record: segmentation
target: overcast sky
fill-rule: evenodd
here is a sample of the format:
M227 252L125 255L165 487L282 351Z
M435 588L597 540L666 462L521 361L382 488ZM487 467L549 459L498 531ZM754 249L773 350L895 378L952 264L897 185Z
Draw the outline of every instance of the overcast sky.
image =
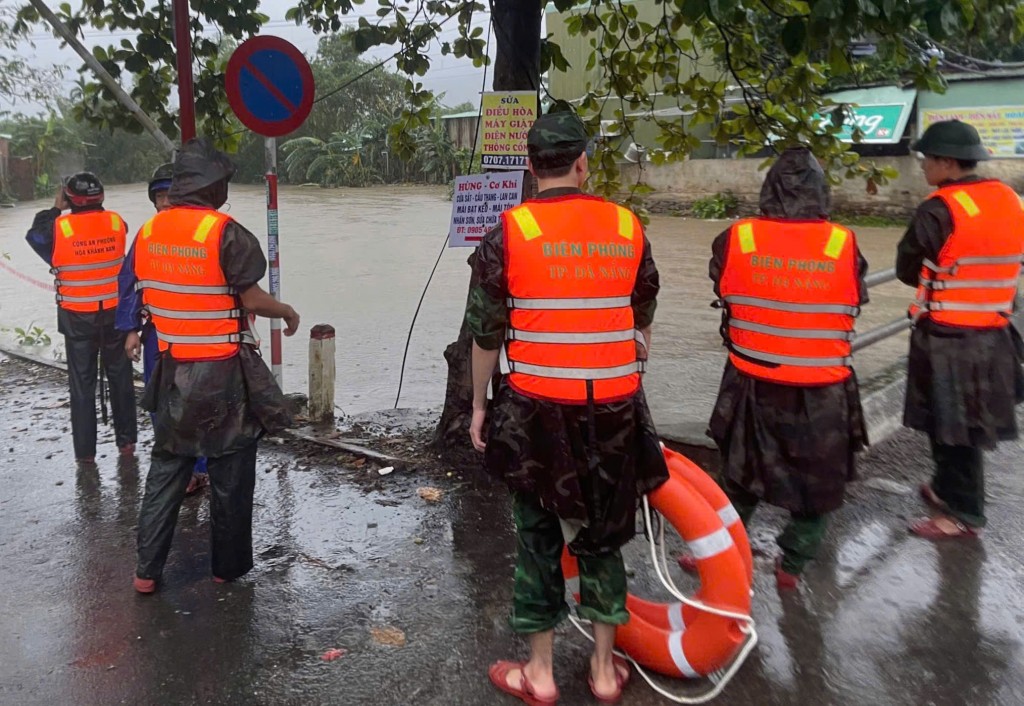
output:
M431 48L432 69L421 81L426 87L438 93L445 93L444 104L453 105L468 101L478 105L484 70L474 68L471 61L441 55L439 45ZM78 76L77 70L83 62L73 50L61 44L61 40L53 37L46 26L40 25L31 36L34 47L25 44L22 53L33 65L43 66L55 64L66 66L64 81L67 92L71 91ZM305 26L298 27L285 19L285 11L294 4L294 0L262 0L260 10L271 18L261 33L281 37L293 43L310 58L315 54L318 37ZM86 46L118 44L123 37L134 38L134 32L108 32L86 27L83 39ZM40 112L41 106L20 102L13 104L0 97L0 109L29 113ZM394 48L381 47L366 53L363 58L378 61L394 53ZM447 40L454 39L457 34L457 19L452 19L443 29L442 37ZM378 5L372 1L357 8L358 13L374 17ZM489 14L481 13L476 17L482 23L489 19ZM7 6L17 5L11 0L0 0L0 4ZM356 24L355 16L349 15L345 22ZM49 4L54 7L58 4L57 0L49 0ZM488 70L488 89L490 82L490 70ZM492 40L491 52L492 58L494 49Z

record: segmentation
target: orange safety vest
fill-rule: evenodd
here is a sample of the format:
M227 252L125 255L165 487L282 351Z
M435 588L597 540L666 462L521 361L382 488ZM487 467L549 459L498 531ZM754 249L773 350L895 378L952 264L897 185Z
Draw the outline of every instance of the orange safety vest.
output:
M124 258L126 243L126 227L120 216L112 211L95 210L59 216L56 221L50 272L55 275L56 301L60 307L70 311L86 313L115 308L118 297L118 274Z
M718 288L727 313L727 345L732 363L743 373L762 380L783 384L813 386L831 384L845 380L851 373L851 342L854 337L855 318L859 313L859 287L855 236L850 230L826 221L791 221L753 219L738 222L730 229L727 258Z
M635 343L643 337L635 330L631 299L644 247L642 228L632 211L599 198L577 195L532 202L507 210L502 217L505 242L505 262L508 291L509 325L500 365L513 389L529 397L566 404L606 403L631 397L639 389L642 364L637 358Z
M209 208L174 207L157 214L140 229L134 252L137 287L142 293L143 303L156 330L160 349L177 360L190 361L224 359L237 354L241 341L250 342L252 336L242 324L245 313L234 289L228 285L220 263L221 239L224 227L232 218Z
M945 203L952 217L953 231L940 252L936 264L926 259L922 267L916 298L908 313L916 321L924 315L941 325L974 328L1000 328L1008 325L1018 284L1024 247L1024 204L1010 187L996 180L987 180L938 188L932 195Z

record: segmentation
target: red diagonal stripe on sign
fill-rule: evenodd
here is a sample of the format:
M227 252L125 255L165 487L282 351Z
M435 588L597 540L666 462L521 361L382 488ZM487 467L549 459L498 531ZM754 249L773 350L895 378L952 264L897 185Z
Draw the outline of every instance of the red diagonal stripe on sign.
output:
M263 86L276 99L292 113L297 112L298 106L294 105L271 81L250 62L247 62L244 66Z

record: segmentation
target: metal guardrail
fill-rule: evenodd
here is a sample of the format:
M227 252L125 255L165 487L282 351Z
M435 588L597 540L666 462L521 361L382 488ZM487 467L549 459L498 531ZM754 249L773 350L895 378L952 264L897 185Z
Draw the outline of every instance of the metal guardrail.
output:
M851 345L851 349L855 352L906 330L912 326L909 317L905 316L891 322L857 335ZM895 267L868 274L865 279L865 283L869 288L890 282L896 279Z

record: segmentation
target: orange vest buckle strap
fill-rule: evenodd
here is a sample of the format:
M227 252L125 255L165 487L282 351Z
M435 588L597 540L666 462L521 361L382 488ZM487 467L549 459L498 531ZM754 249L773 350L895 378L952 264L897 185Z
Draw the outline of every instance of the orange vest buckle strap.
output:
M157 336L159 340L169 343L195 345L226 344L231 343L254 342L255 339L248 331L235 334L215 335L204 336L202 335L176 335L161 333L158 329Z

